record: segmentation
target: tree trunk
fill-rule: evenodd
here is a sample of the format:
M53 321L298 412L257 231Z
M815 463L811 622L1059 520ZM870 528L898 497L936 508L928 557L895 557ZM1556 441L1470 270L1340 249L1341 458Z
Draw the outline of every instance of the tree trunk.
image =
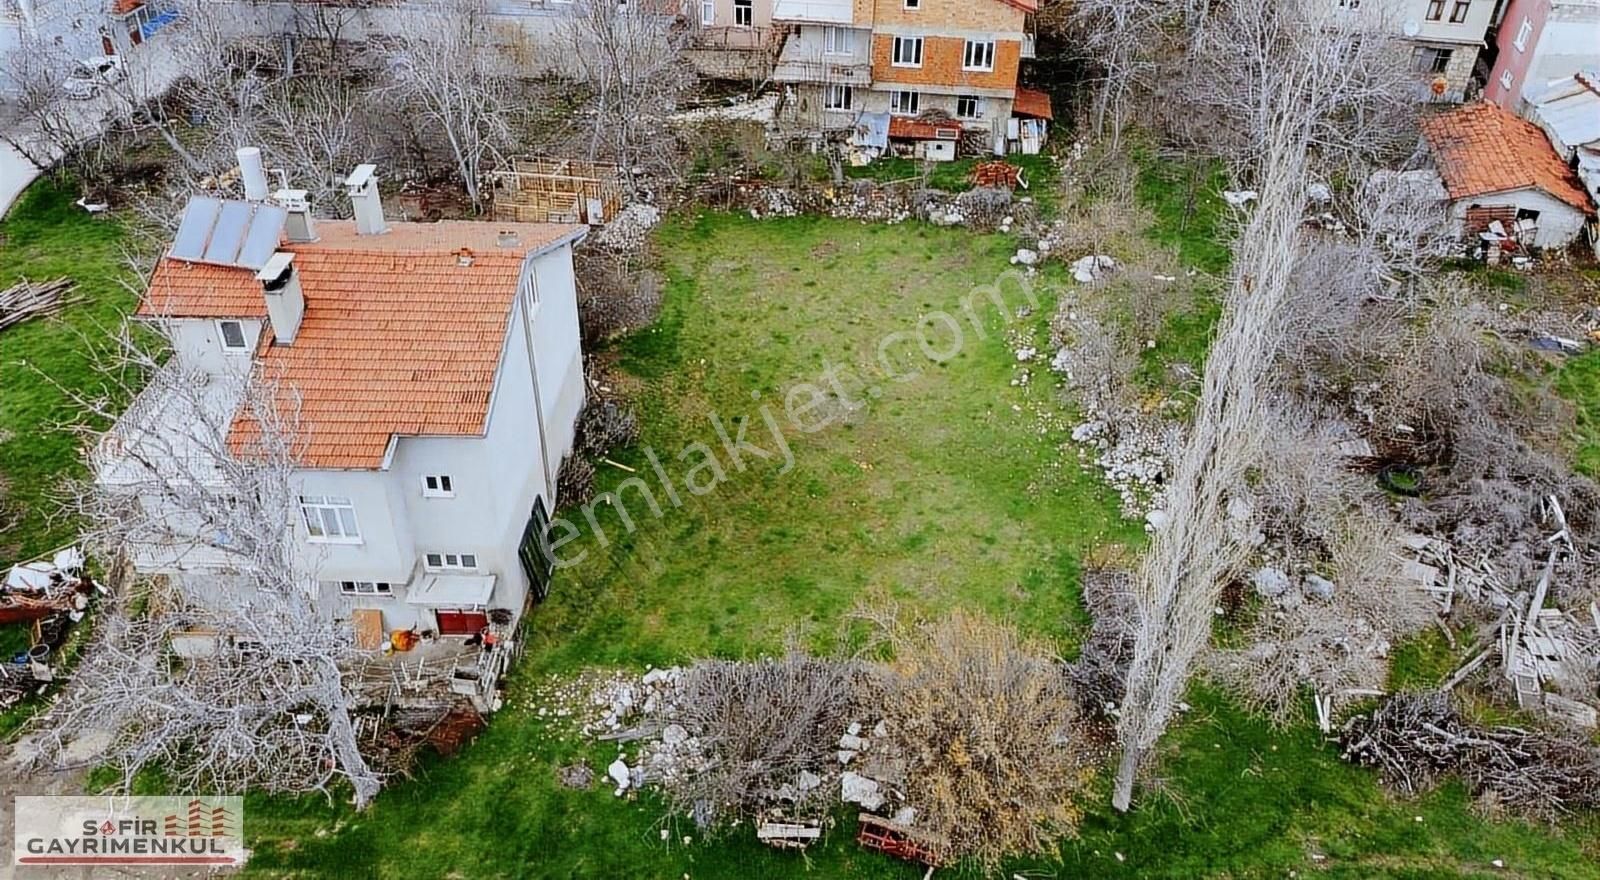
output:
M1125 747L1122 754L1115 783L1112 802L1115 809L1125 813L1130 808L1134 783L1141 756L1140 750L1130 745Z

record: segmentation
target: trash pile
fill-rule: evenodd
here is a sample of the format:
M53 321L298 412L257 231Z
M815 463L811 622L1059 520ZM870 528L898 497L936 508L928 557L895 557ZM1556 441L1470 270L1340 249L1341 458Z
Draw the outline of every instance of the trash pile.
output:
M94 592L102 589L84 572L84 556L75 546L54 553L51 558L15 565L0 584L0 625L29 626L33 629L30 648L11 657L0 658L0 712L34 693L42 693L55 678L55 660L74 623L83 619Z

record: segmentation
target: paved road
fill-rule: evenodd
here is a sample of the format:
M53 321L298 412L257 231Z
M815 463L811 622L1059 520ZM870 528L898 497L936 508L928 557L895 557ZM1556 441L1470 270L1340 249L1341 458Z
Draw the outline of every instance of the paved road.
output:
M32 162L25 158L9 143L0 140L0 218L3 218L23 190L42 173Z

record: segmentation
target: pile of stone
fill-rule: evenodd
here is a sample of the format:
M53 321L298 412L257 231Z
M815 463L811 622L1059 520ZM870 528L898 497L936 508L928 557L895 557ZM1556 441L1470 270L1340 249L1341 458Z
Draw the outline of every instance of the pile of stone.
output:
M840 737L837 756L843 770L839 777L840 801L858 805L867 811L886 815L905 826L915 824L916 809L905 803L904 785L907 764L887 738L888 722L880 719L870 729L861 721L852 722Z
M1166 484L1171 464L1182 441L1182 428L1174 423L1162 422L1127 413L1119 420L1092 418L1073 427L1071 438L1083 447L1079 451L1080 460L1089 463L1100 470L1104 478L1119 494L1122 515L1131 519L1144 518L1148 530L1159 530L1167 523L1164 507Z
M661 220L661 212L656 206L644 203L634 203L626 207L597 232L593 238L595 245L620 253L635 253L644 250L650 232Z

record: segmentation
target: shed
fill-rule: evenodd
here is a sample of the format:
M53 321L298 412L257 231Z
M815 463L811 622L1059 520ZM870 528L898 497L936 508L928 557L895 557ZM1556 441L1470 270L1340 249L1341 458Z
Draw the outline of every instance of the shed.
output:
M1432 116L1423 121L1423 134L1450 199L1451 211L1463 234L1469 233L1469 218L1480 223L1484 217L1511 217L1520 229L1522 244L1540 248L1565 247L1581 233L1593 212L1592 202L1575 173L1558 155L1540 128L1491 103L1479 102Z

